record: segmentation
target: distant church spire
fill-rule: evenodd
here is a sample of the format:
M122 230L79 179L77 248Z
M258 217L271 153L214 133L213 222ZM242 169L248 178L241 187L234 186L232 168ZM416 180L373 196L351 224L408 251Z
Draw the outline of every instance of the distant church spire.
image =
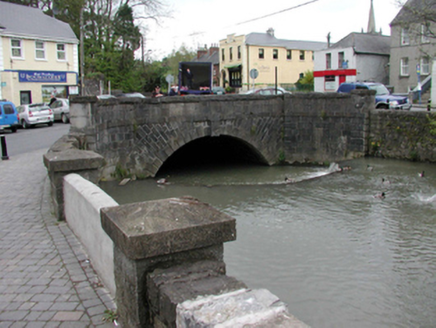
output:
M370 34L374 34L376 33L375 18L373 4L373 0L371 0L371 5L370 9L368 25L367 29L367 33Z

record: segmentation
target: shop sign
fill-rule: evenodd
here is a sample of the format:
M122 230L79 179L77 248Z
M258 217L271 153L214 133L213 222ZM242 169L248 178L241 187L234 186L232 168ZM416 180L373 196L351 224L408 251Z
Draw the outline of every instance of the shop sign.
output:
M66 83L67 81L67 73L65 72L42 71L20 71L19 74L19 82L31 82L44 83L48 82L53 83Z

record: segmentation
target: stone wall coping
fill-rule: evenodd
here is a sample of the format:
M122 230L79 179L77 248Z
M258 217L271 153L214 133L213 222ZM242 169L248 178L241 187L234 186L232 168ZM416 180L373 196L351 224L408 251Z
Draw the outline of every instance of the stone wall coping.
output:
M100 155L92 151L88 151L76 149L67 149L63 151L49 152L43 155L44 166L45 165L49 172L71 172L83 170L96 169L100 168L103 164L104 160L103 156Z
M264 327L303 328L310 328L305 324L290 314L285 304L274 295L265 289L249 290L251 289L242 289L224 294L200 297L194 300L186 301L177 306L177 327L183 328L194 327L220 327L224 328L243 327L259 328Z
M102 227L120 250L130 259L138 260L211 246L236 239L236 224L235 219L215 209L209 205L191 197L181 197L123 205L115 207L101 209L101 215Z

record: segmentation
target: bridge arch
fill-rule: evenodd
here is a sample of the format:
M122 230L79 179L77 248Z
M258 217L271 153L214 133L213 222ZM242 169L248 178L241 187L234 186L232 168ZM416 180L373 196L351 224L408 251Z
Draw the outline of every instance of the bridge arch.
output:
M219 136L205 136L190 141L180 147L167 157L156 173L157 176L160 172L190 165L202 165L215 164L250 163L262 165L269 165L268 161L258 149L247 141L240 138L228 135L221 135Z

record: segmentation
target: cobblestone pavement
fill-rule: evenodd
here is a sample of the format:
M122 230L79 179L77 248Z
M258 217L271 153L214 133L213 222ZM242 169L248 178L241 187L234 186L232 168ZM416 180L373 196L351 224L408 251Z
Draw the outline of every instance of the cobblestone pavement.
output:
M14 156L0 162L0 328L13 328L24 327L28 328L45 327L114 327L114 323L107 323L102 320L105 310L115 310L114 303L108 291L101 285L80 244L65 222L58 222L52 214L49 197L50 193L47 172L43 164L42 158L46 150L39 150L31 153Z

